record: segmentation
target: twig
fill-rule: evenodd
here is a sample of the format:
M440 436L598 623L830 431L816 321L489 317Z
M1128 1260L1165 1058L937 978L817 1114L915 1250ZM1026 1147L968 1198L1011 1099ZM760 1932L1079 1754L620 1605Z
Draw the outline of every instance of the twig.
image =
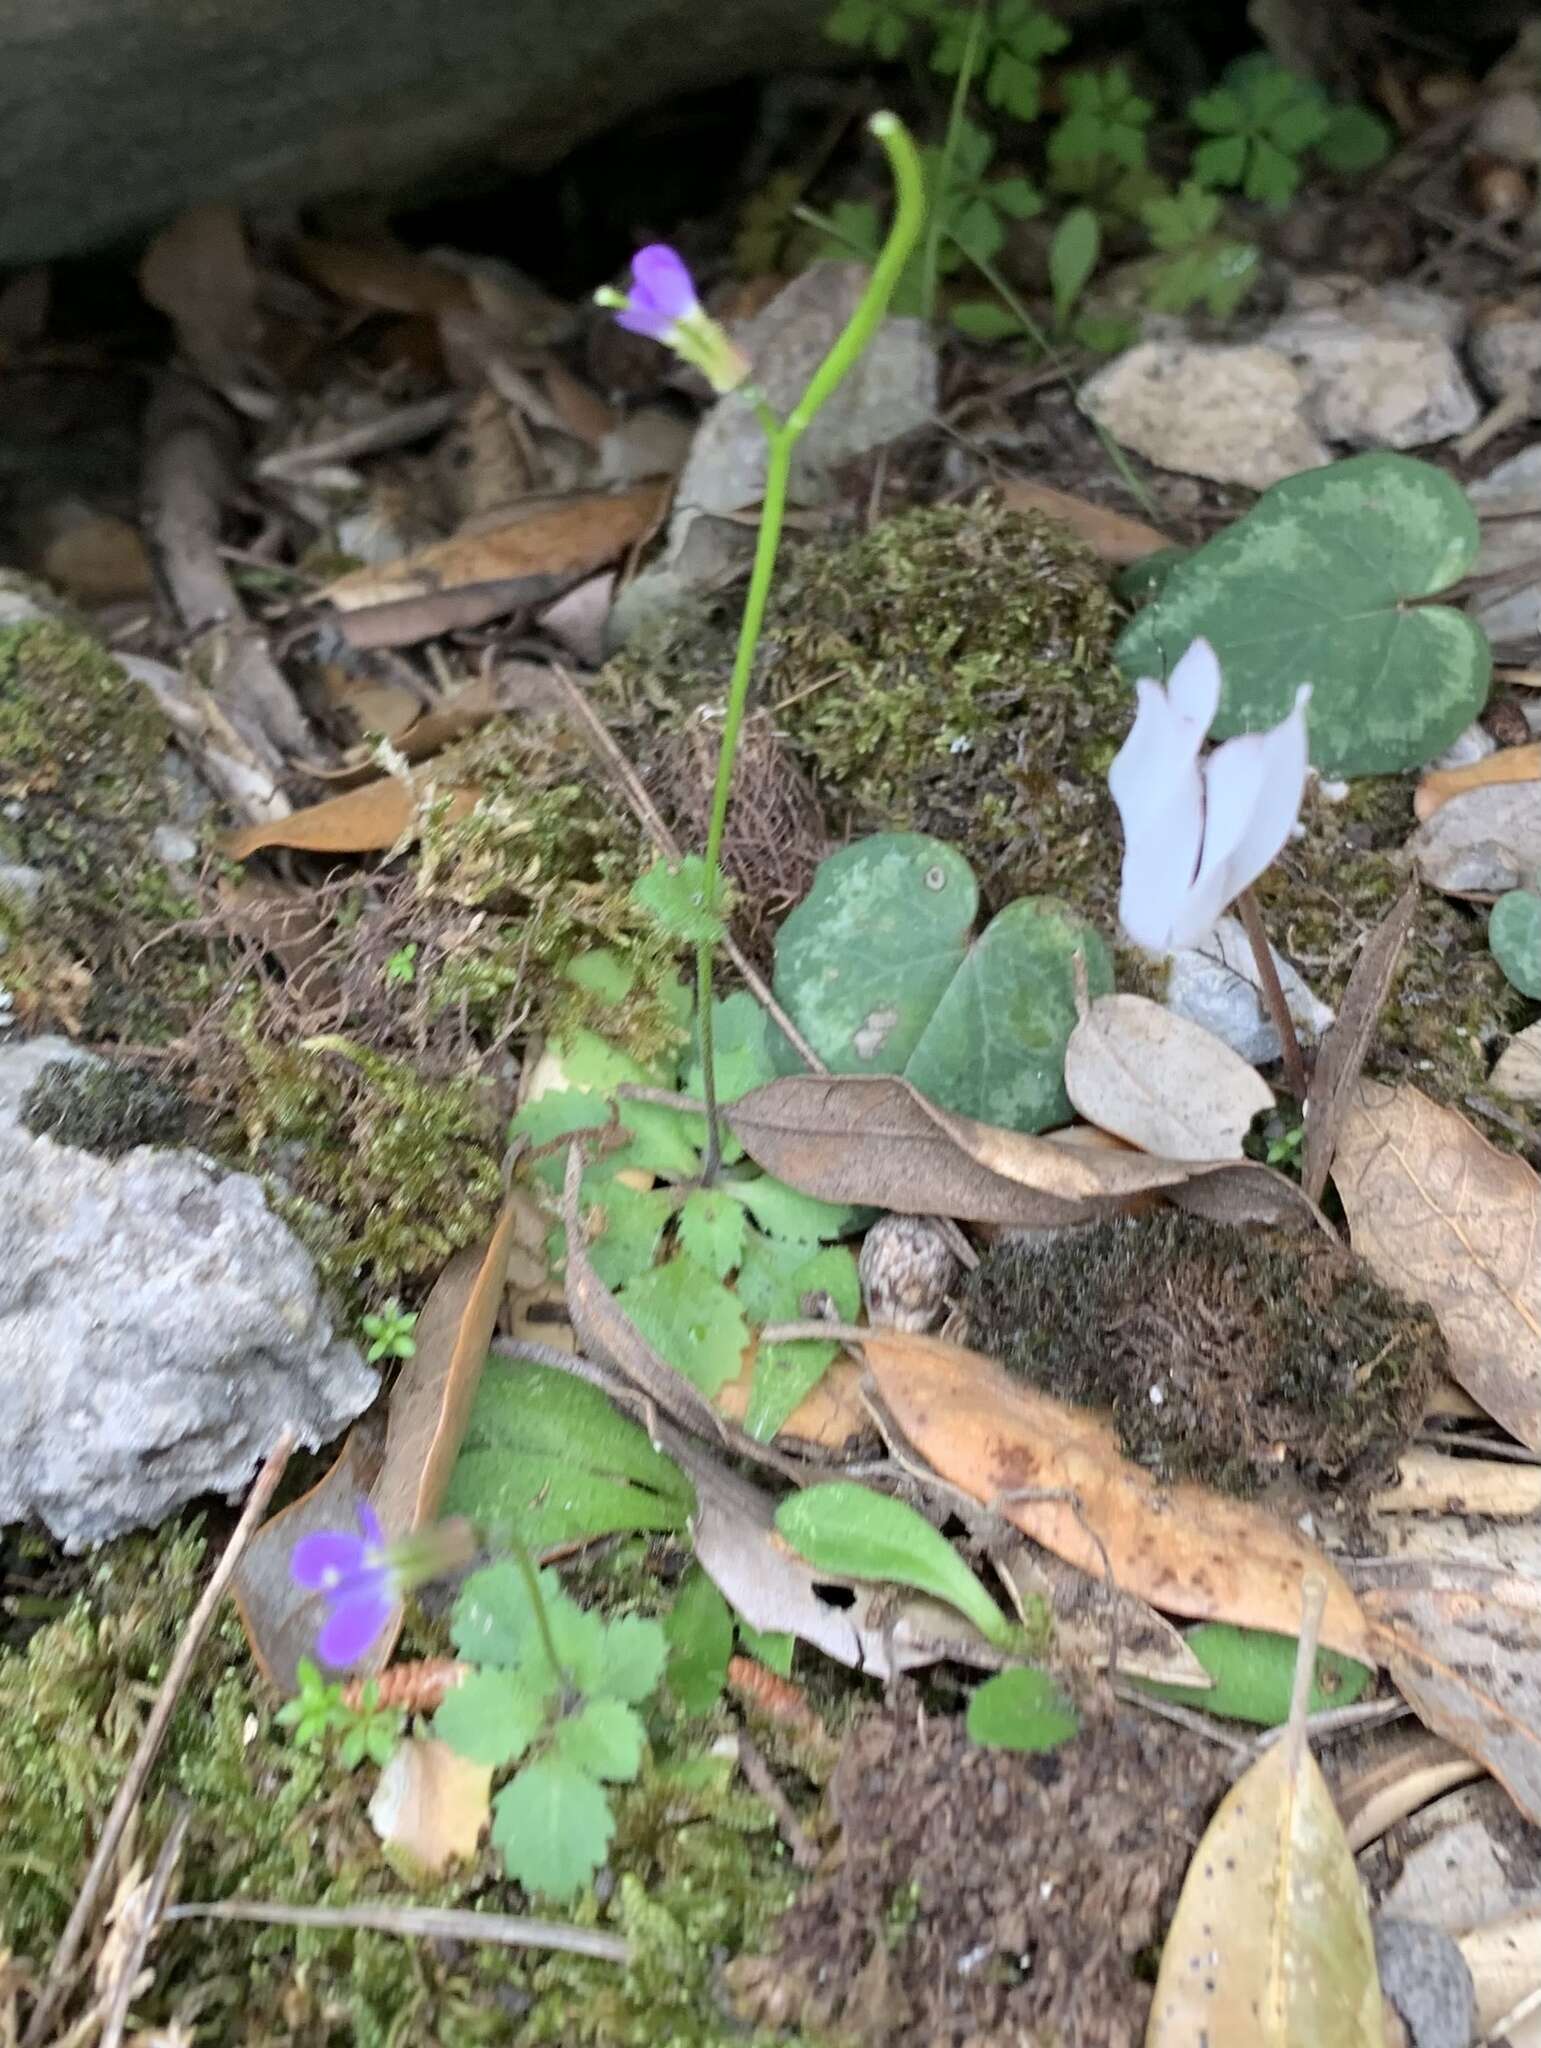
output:
M161 1921L166 1900L191 1817L191 1808L185 1805L177 1813L166 1836L141 1903L137 1925L122 1954L103 2018L100 2048L120 2048L140 1968L149 1945Z
M796 1869L807 1871L815 1869L820 1861L820 1853L801 1825L788 1798L747 1731L740 1730L738 1737L738 1763L754 1794L770 1809Z
M625 1965L630 1959L630 1945L622 1938L593 1930L524 1917L492 1914L463 1909L405 1906L306 1907L243 1901L181 1903L167 1911L166 1920L209 1919L290 1927L370 1931L412 1938L478 1941L509 1947L541 1947Z
M1313 1740L1365 1727L1385 1724L1410 1715L1411 1709L1400 1698L1388 1698L1323 1711L1306 1718L1303 1725L1306 1735ZM1264 1731L1253 1742L1252 1746L1259 1754L1287 1733L1287 1723Z
M1309 1090L1302 1054L1292 1016L1275 966L1271 949L1253 891L1249 888L1237 899L1236 906L1255 958L1261 991L1280 1041L1288 1091L1303 1102Z
M286 481L317 467L410 444L449 424L465 407L460 393L447 393L400 406L378 417L352 426L326 438L277 452L261 460L256 469L258 479Z
M1149 1712L1231 1751L1240 1759L1250 1758L1251 1746L1246 1740L1232 1735L1202 1713L1146 1692L1126 1682L1114 1679L1111 1684L1114 1696L1121 1702Z
M74 1906L53 1955L23 2041L23 2048L39 2048L60 2002L79 1947L96 1910L98 1897L138 1802L195 1659L242 1556L284 1472L298 1440L294 1429L286 1426L258 1474L239 1521L185 1629L150 1712L132 1760L106 1820Z
M1312 1570L1303 1579L1301 1589L1302 1613L1288 1719L1284 1731L1286 1747L1286 1771L1291 1782L1297 1782L1301 1766L1308 1752L1307 1708L1315 1671L1316 1655L1327 1590L1325 1577L1320 1573Z

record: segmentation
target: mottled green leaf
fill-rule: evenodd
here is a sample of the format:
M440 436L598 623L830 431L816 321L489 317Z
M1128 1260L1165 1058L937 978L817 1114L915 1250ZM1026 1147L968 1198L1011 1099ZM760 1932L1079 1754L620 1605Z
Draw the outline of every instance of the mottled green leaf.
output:
M1508 980L1523 993L1533 998L1541 997L1541 898L1528 889L1512 890L1500 897L1490 912L1488 931L1490 948Z

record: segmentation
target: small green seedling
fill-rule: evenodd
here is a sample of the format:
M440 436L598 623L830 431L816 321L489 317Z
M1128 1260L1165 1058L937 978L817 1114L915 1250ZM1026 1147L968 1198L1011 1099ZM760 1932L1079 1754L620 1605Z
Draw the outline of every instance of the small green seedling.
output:
M277 1711L276 1722L291 1730L297 1747L322 1750L337 1737L337 1761L350 1772L367 1760L383 1767L395 1750L406 1717L399 1708L380 1706L378 1683L370 1679L363 1688L359 1706L350 1706L344 1698L344 1684L326 1680L312 1658L302 1657L297 1666L298 1693Z
M374 1363L384 1359L408 1359L414 1356L416 1348L414 1334L417 1317L416 1312L406 1312L394 1298L384 1304L380 1310L366 1315L361 1320L361 1330L369 1342L367 1362Z
M971 1695L966 1717L966 1730L971 1740L980 1746L1035 1753L1053 1749L1077 1734L1080 1716L1050 1675L1036 1668L1018 1667L1000 1672L983 1682Z
M413 984L416 977L416 961L419 950L418 942L409 942L391 954L385 963L384 976L387 986L404 986Z
M637 1706L651 1696L664 1672L668 1644L662 1625L632 1616L609 1623L575 1604L552 1571L537 1572L523 1554L473 1574L463 1586L451 1624L457 1652L475 1667L436 1711L436 1735L472 1761L515 1773L494 1796L492 1840L511 1876L528 1891L568 1900L582 1890L603 1862L615 1828L605 1786L637 1779L648 1737Z

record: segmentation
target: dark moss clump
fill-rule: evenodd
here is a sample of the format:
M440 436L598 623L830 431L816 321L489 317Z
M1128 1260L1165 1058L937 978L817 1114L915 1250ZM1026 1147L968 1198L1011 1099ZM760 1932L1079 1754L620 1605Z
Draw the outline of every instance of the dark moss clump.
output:
M168 729L150 698L101 647L67 624L48 619L0 630L0 861L37 869L43 876L42 901L24 914L9 897L0 907L0 979L27 1023L57 1023L91 1037L160 1042L182 1027L207 986L203 948L163 938L165 925L192 914L195 906L177 898L149 840L175 801L167 770ZM151 940L157 941L152 972L136 957Z
M1116 615L1100 563L1052 522L1007 510L988 494L967 505L912 509L839 546L822 542L787 551L757 654L755 694L774 714L837 834L916 829L954 841L970 855L991 898L1054 892L1091 907L1074 874L1093 841L1099 877L1086 877L1104 902L1116 894L1115 824L1104 776L1128 719L1129 691L1110 665ZM690 610L646 634L605 670L601 688L641 725L680 723L700 704L722 700L738 610L730 604L719 614ZM645 739L633 751L646 764Z
M964 1297L974 1342L1054 1396L1111 1412L1125 1454L1166 1480L1194 1479L1236 1494L1335 1494L1369 1488L1385 1477L1419 1419L1444 1345L1430 1311L1393 1298L1349 1252L1333 1244L1211 1224L1171 1210L1151 1218L1112 1220L1039 1246L1005 1242L986 1255Z
M57 1060L43 1067L19 1105L22 1124L35 1134L51 1136L60 1143L115 1158L142 1145L174 1146L186 1140L192 1108L182 1094L138 1070L95 1061Z

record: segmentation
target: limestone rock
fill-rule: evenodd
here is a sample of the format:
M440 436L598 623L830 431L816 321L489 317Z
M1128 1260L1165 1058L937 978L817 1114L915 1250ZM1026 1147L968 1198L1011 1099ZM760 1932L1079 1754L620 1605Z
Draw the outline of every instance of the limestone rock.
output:
M884 322L863 356L818 413L796 447L790 493L795 504L816 504L832 496L831 472L839 465L918 428L931 418L937 402L938 356L921 320L895 317ZM789 413L859 301L868 273L858 265L818 264L794 280L734 334L755 365L755 381L779 416ZM699 515L727 515L757 504L762 494L766 468L766 439L751 401L741 391L721 398L701 422L678 485L669 543L669 566L677 567L691 526Z
M1468 494L1481 522L1481 546L1473 573L1480 579L1514 569L1515 581L1478 589L1470 605L1473 618L1497 645L1514 645L1541 634L1541 580L1533 567L1541 557L1541 442L1535 442L1502 463L1468 487Z
M336 1334L310 1257L250 1175L226 1173L195 1152L141 1147L114 1161L29 1133L18 1119L20 1100L50 1059L83 1057L59 1041L36 1040L0 1049L0 1524L36 1514L70 1550L155 1523L185 1501L207 1492L234 1493L244 1486L286 1422L312 1447L339 1433L374 1397L377 1382L352 1343Z
M1162 468L1261 490L1297 472L1327 464L1331 455L1305 415L1307 386L1286 355L1265 346L1211 346L1178 339L1142 342L1108 364L1082 387L1079 405L1119 442Z
M1249 940L1238 919L1226 916L1198 947L1179 949L1165 957L1167 977L1164 1006L1208 1030L1253 1065L1265 1065L1281 1057L1279 1037L1266 1012L1256 981L1256 966ZM1274 961L1296 1029L1306 1040L1318 1040L1335 1019L1333 1010L1317 998L1290 963L1274 951Z
M1267 329L1261 341L1291 359L1306 385L1309 416L1325 439L1361 448L1406 449L1428 445L1462 433L1475 424L1481 410L1452 344L1447 306L1433 294L1364 292L1344 305L1290 313Z
M1489 318L1474 329L1467 348L1476 378L1490 397L1499 398L1514 390L1529 392L1541 371L1541 318L1516 315Z

